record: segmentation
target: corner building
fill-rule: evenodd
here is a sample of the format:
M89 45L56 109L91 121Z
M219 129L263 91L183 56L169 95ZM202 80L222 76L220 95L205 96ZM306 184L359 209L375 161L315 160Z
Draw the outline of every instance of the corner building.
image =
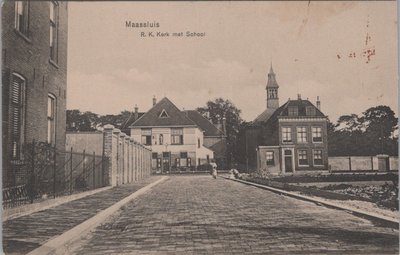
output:
M26 182L27 174L27 168L19 167L25 164L24 145L33 141L46 143L63 151L65 147L67 64L68 3L64 1L4 1L2 8L2 95L3 155L3 187L19 185Z

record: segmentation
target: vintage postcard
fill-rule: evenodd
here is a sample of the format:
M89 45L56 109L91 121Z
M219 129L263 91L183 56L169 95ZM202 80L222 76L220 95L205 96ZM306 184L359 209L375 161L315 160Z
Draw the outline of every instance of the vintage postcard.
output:
M1 4L2 34L2 247L4 254L323 254L399 254L398 146L398 10L396 1L57 1L5 1Z

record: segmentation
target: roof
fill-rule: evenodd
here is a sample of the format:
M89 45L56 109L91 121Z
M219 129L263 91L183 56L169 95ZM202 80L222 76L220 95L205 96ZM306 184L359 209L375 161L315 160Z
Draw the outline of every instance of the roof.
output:
M282 106L284 106L284 109L282 109L279 115L280 116L284 117L285 116L289 117L288 110L289 107L297 107L298 109L298 116L296 117L326 117L321 111L308 100L305 100L300 99L296 100L288 100L288 102ZM315 110L315 115L311 116L306 115L306 107L313 107ZM289 116L292 117L294 116Z
M144 127L165 126L196 126L196 124L183 112L178 109L168 98L165 97L161 100L148 111L134 122L130 127ZM165 115L166 112L167 117L163 117L162 115L166 116Z
M255 118L253 122L266 122L272 115L276 109L267 108L267 109Z
M131 112L130 116L129 117L123 124L122 126L121 124L121 130L123 129L127 129L136 121L135 116L135 112ZM146 113L142 112L138 112L138 116L137 120L138 119L144 115Z
M276 80L275 75L275 74L272 68L272 64L271 63L270 72L268 74L267 88L278 88L279 86Z
M204 136L222 136L224 135L223 131L222 131L219 129L206 118L197 111L195 110L188 110L184 112L186 112L188 117L201 129L204 131Z
M289 117L293 118L300 117L306 117L310 118L315 117L326 117L321 111L308 100L305 100L300 99L296 100L289 100L283 105L274 111L274 109L267 109L256 118L253 122L254 124L271 121L274 119L281 117ZM298 116L289 116L288 111L289 107L297 107L298 109ZM311 116L306 115L306 107L308 107L309 106L314 107L315 109L315 115Z

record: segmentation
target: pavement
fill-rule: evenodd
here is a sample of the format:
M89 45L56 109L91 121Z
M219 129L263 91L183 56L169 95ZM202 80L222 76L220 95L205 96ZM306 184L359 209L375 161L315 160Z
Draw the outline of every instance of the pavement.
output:
M37 212L17 218L8 220L3 223L3 250L5 254L25 254L34 250L50 240L77 226L118 202L138 190L162 178L159 176L154 176L141 181L116 187L79 199Z
M156 186L145 194L130 202L100 225L76 242L70 251L70 254L199 254L399 254L399 229L386 228L343 211L331 209L243 184L218 178L214 180L211 176L171 176L168 180Z

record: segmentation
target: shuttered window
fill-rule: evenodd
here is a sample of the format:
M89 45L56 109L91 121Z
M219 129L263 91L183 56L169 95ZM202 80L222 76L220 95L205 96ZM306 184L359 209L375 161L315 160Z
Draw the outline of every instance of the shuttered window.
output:
M17 74L12 74L12 80L10 92L10 114L11 148L11 154L13 159L19 159L21 155L22 132L23 118L24 100L25 82L24 78Z

